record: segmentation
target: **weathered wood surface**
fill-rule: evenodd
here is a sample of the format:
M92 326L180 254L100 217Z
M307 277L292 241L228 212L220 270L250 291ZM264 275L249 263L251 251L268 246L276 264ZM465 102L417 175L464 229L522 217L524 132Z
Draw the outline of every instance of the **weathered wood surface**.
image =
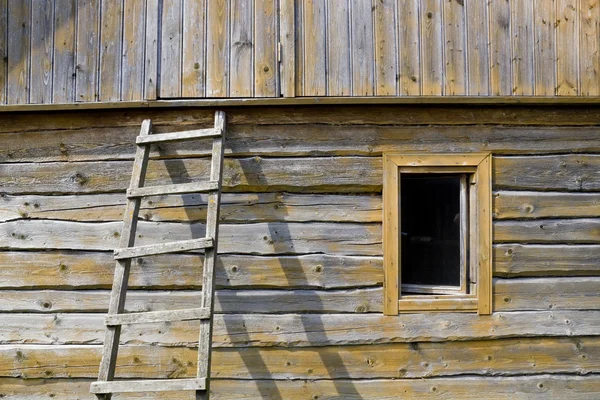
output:
M600 193L531 192L506 192L502 191L494 194L493 205L494 219L518 219L572 217L598 217L600 208Z
M476 375L492 375L558 373L584 374L600 372L597 359L600 355L600 336L567 338L530 338L433 343L401 343L373 345L311 347L290 349L278 348L258 348L214 349L211 378L264 379L417 378L471 374ZM59 378L88 378L96 375L100 349L98 345L0 345L0 376L31 379L52 377ZM117 378L184 378L195 375L196 348L183 348L152 347L152 351L143 346L122 346L117 361Z
M525 221L499 221L494 224L494 233L493 238L496 243L516 242L533 243L600 243L600 218L590 218L586 219L564 219L560 220L552 219Z
M52 80L54 64L53 61L53 51L56 46L54 44L54 11L55 5L53 0L35 1L31 10L31 59L30 103L52 103Z
M472 400L479 400L483 392L488 400L502 400L509 398L516 400L562 400L566 398L574 400L588 400L597 394L597 387L600 383L600 376L593 374L582 376L553 374L511 377L446 377L433 380L422 379L358 380L263 380L259 379L241 380L213 379L211 383L211 398L218 400L277 400L286 399L293 400L317 398L325 400L344 399L352 400L373 399L395 399L400 392L405 399L447 399L456 398ZM88 393L91 380L37 379L0 378L1 393L12 400L26 400L37 398L53 397L68 400L95 400L95 395ZM114 398L191 400L193 394L181 392L171 393L131 394Z
M280 125L262 126L240 125L229 128L225 153L232 156L251 156L260 155L281 156L334 155L380 155L385 151L471 152L492 151L495 155L510 154L537 154L567 152L598 153L600 149L596 136L597 127L533 127L525 128L494 126L484 126L475 128L446 126L424 127L380 126L324 127L316 125ZM91 127L68 130L46 130L42 127L26 132L2 133L3 146L0 150L0 162L11 163L22 162L118 160L132 159L135 148L133 144L139 132L138 126L118 127ZM210 150L207 141L198 140L184 143L165 143L160 145L160 152L152 147L151 158L174 158L207 156ZM175 125L163 125L155 128L155 132L169 132L183 128ZM198 124L198 129L207 126Z
M383 290L380 284L375 287L336 290L309 290L305 289L287 290L218 290L216 296L216 312L223 313L381 313L383 309ZM563 278L523 278L505 279L495 278L493 285L493 303L494 311L553 310L593 310L600 309L600 299L597 294L600 277L565 277ZM0 299L0 312L89 312L106 313L109 292L102 290L68 291L52 290L4 290ZM127 312L138 312L168 309L181 309L194 307L199 297L199 291L130 291L126 307Z
M282 158L264 158L258 156L250 158L225 159L224 186L227 191L274 191L283 190L297 192L380 192L382 183L382 166L380 157L322 157L286 159ZM6 194L61 193L93 193L125 190L131 172L131 161L115 161L110 163L98 162L63 163L58 162L11 164L0 165L0 182ZM600 191L600 181L597 172L600 167L600 155L570 155L494 157L493 182L494 190L543 190ZM209 159L151 160L147 180L147 186L162 184L183 183L205 179L209 170Z
M388 343L461 341L521 337L597 336L600 323L600 311L570 311L498 312L490 316L481 316L471 313L402 314L392 318L374 314L357 315L339 314L319 315L315 314L301 315L232 314L215 316L213 339L215 347L308 347L381 344ZM7 344L101 345L104 338L104 314L28 314L10 313L2 316L4 322L0 328L0 344ZM167 324L132 325L124 328L121 335L121 344L196 347L198 339L198 321Z

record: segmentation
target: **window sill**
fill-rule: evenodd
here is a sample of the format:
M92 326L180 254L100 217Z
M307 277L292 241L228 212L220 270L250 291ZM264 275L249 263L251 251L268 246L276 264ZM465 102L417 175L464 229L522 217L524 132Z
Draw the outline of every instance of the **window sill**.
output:
M477 312L478 309L477 296L473 295L447 295L433 296L407 295L398 300L399 313L446 312Z

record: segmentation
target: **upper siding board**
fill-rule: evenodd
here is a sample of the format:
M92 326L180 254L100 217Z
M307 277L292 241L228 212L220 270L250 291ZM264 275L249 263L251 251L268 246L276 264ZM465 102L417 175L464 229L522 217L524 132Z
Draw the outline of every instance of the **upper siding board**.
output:
M600 96L600 4L598 0L508 0L486 1L442 0L237 0L233 1L181 0L0 0L0 104L19 104L132 101L183 98L224 98L318 96Z

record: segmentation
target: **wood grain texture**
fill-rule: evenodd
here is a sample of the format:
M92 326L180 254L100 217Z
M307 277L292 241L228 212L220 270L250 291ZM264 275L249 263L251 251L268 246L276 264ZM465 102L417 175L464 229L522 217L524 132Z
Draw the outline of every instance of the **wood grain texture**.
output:
M511 20L510 1L506 0L489 2L489 28L490 76L490 83L491 95L495 96L506 95L512 95L512 72L511 68L512 64L511 39Z
M206 81L206 97L229 97L229 62L228 58L230 43L230 14L229 1L221 0L209 1L207 4L207 33L206 44L207 48Z
M574 96L578 94L579 90L579 72L578 63L579 33L578 28L579 20L578 16L579 12L579 2L574 0L556 0L556 48L561 52L557 55L556 70L557 81L556 91L556 95L561 96Z
M382 96L397 95L397 85L399 72L397 63L399 55L397 51L398 38L396 33L397 19L397 3L393 0L383 0L374 3L375 57L376 72L375 77L376 82L375 87L375 95Z
M196 1L184 0L183 5L182 55L182 97L205 97L206 75L206 29L207 25L206 16L206 2L203 0Z
M488 29L489 24L488 17L488 2L478 1L474 2L465 2L466 36L466 45L467 69L467 95L484 96L489 95L490 91L490 82L489 78L490 70L489 62L488 41L489 34Z
M398 62L400 78L399 85L399 95L421 95L421 80L422 80L420 47L421 39L420 23L421 17L421 9L420 0L410 0L403 3L403 7L398 6L398 43L399 55Z
M596 0L584 0L580 2L579 40L580 72L580 90L579 95L586 96L596 96L600 95L600 41L598 33L600 30L600 3Z
M254 95L257 97L275 97L279 96L278 91L278 44L279 42L277 25L277 5L275 0L255 0L254 27L261 27L254 30Z
M600 194L596 193L531 192L514 192L497 192L494 196L494 218L499 219L513 219L550 218L565 217L569 218L578 217L588 217L592 218L598 216L598 207L600 207Z
M231 23L231 43L229 59L230 61L230 95L233 97L252 97L254 93L254 65L255 59L253 50L256 44L254 41L254 2L249 0L237 0L230 3L232 16Z
M121 100L121 84L123 76L121 66L123 47L123 8L124 2L121 0L102 0L101 5L100 54L99 65L99 101L117 101Z
M7 26L8 32L7 65L8 72L7 83L7 104L25 104L29 102L31 59L31 14L32 0L26 0L20 1L16 0L12 0L8 2L8 22Z
M281 93L284 97L295 97L296 93L296 44L295 40L296 30L296 23L295 0L281 0L279 3L279 32L281 45L280 62L281 65L279 70Z
M505 221L499 221L494 224L494 241L499 243L508 242L543 243L573 243L592 244L600 242L600 218L588 218L586 219L569 219L563 220L549 219L538 221L525 221L517 223Z
M303 62L302 73L304 81L302 95L307 96L322 96L326 95L327 81L325 58L327 44L326 43L326 34L325 3L321 0L302 0L302 21L304 29L303 36Z
M182 93L182 63L183 25L183 0L174 0L163 3L160 33L161 32L160 44L161 48L160 77L160 98L174 98L181 97Z
M121 97L122 101L144 100L144 52L146 45L146 22L147 18L146 7L146 2L142 2L134 0L125 0L123 7L123 35L121 65Z
M0 26L7 27L3 30L0 30L0 105L7 104L7 93L8 89L7 87L8 69L8 0L0 0Z
M160 33L159 29L161 18L159 10L159 0L147 0L146 7L146 22L145 47L144 70L144 99L157 99L158 95L159 73L159 48L161 41Z
M443 37L443 25L442 4L441 0L421 0L420 29L420 47L422 83L422 95L442 95L444 86L444 68L443 49L445 44Z
M372 96L375 91L374 71L375 69L375 46L373 20L373 9L370 1L358 0L350 0L350 34L351 56L352 95L357 96Z
M76 63L75 71L76 73L76 94L75 101L80 102L88 102L97 101L99 96L98 89L99 52L100 28L100 0L77 0L77 26L76 38L77 42Z
M556 0L534 0L534 5L535 9L534 16L534 75L535 95L540 96L554 96L556 87L556 65L557 49L555 45Z
M511 21L512 59L512 91L514 95L523 96L534 95L534 39L533 35L534 25L534 3L530 0L512 0L510 4ZM551 65L545 65L545 69L551 68Z
M53 83L53 62L54 36L55 29L54 24L54 0L44 0L32 2L31 27L31 77L29 103L52 103Z
M54 7L54 59L53 72L52 103L71 103L75 101L75 62L76 40L76 0L55 0Z
M443 48L444 66L444 95L450 96L467 94L467 85L466 30L466 17L465 2L457 1L443 1L443 30L444 44ZM483 36L485 31L478 33Z
M327 5L327 60L327 93L331 96L350 96L352 88L351 63L350 26L350 11L348 1L328 0Z
M573 338L521 339L436 343L387 344L374 346L337 346L299 349L259 348L215 349L213 359L212 378L257 379L312 379L399 378L419 378L435 376L449 376L466 374L487 375L521 374L526 370L529 374L552 373L598 373L596 359L600 350L600 337L578 337ZM51 376L58 378L89 378L95 373L99 350L98 346L49 346L43 345L21 346L0 346L0 375L4 377L43 378L48 370ZM184 348L153 348L152 352L142 346L123 346L117 364L118 378L184 378L193 376L196 349ZM39 364L46 363L50 357L54 364L39 369ZM366 361L370 368L363 367Z
M402 314L393 318L375 314L350 315L346 314L330 314L325 317L317 314L298 315L294 314L269 315L265 314L228 314L215 316L214 347L219 348L256 347L274 347L289 348L383 344L394 343L488 340L521 337L560 337L595 336L598 330L600 311L560 311L498 312L490 316L479 316L473 313L430 313ZM0 328L0 344L5 345L97 345L103 342L104 316L100 314L39 314L8 313L3 315L3 324ZM198 339L198 323L187 322L175 324L155 324L126 326L121 336L121 344L126 345L184 346L193 348Z

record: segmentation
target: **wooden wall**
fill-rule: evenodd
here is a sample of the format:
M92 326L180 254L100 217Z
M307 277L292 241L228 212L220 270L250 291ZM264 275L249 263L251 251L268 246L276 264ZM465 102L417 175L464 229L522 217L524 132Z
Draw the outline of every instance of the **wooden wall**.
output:
M600 5L599 0L186 0L0 0L0 104L21 104L136 101L147 99L328 96L600 96Z
M311 399L412 398L434 398L489 399L594 399L600 384L600 218L600 144L597 125L600 118L599 107L450 107L334 106L330 107L250 108L228 109L224 204L218 267L213 386L215 399ZM0 121L0 296L0 397L20 400L32 398L89 399L88 386L97 374L113 267L112 250L117 243L134 150L133 142L143 118L153 118L157 133L211 125L212 109L176 109L6 114ZM437 152L492 151L494 156L494 313L490 316L457 313L382 315L381 153L388 150ZM124 327L122 350L117 369L119 377L183 377L195 373L197 325L187 322ZM191 307L198 300L201 256L190 254L150 257L134 265L126 309L134 311ZM204 233L205 197L192 196L146 199L141 215L139 244L196 237ZM207 172L208 144L163 145L153 152L148 184L200 180ZM164 398L191 399L190 394Z

